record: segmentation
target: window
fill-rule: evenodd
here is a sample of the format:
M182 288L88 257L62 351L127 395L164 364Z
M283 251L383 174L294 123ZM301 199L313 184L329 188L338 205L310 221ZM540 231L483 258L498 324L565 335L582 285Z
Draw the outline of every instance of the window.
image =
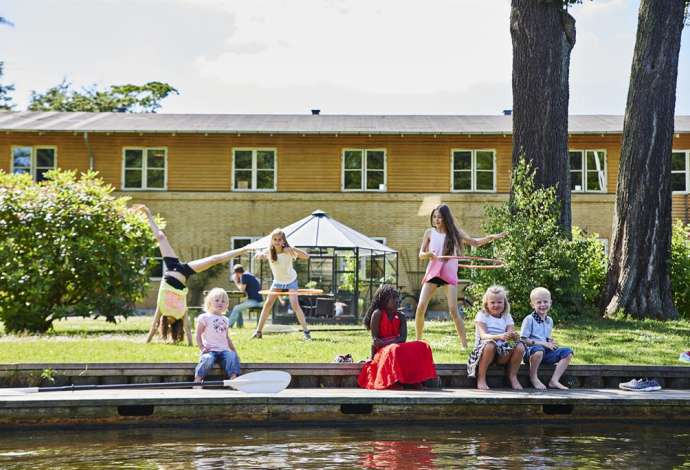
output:
M162 256L152 256L146 258L145 263L149 273L149 277L151 281L156 281L161 279L165 273L165 269ZM157 254L160 255L160 253Z
M342 187L343 191L386 191L386 154L384 149L345 149L343 152L343 166Z
M386 238L384 237L369 237L373 240L384 245L386 245Z
M45 180L45 173L56 168L56 147L38 146L14 146L12 149L12 173L23 173L30 174L35 182L37 182Z
M235 258L230 261L231 265L230 268L235 264L242 264L246 271L254 272L254 257L252 253L247 253ZM231 237L231 250L239 249L261 238L261 237L242 236L238 237ZM233 274L231 268L230 270L230 277Z
M673 151L672 155L671 176L671 181L672 191L675 193L686 193L690 192L690 150L684 151Z
M167 179L167 149L163 148L123 148L123 189L144 190L165 190Z
M571 190L577 192L606 192L606 151L602 150L571 150L569 153L570 158L571 178Z
M276 191L276 150L272 149L233 149L233 189L237 191Z
M452 151L452 158L451 191L495 192L495 150L463 150L459 149Z

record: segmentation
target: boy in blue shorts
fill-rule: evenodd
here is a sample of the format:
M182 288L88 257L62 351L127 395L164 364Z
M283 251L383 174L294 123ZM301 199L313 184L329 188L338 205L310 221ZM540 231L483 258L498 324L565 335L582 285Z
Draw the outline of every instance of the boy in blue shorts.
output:
M552 337L553 321L548 313L552 305L551 294L546 288L538 287L530 292L530 303L534 310L531 314L524 318L521 328L521 340L527 345L523 360L530 365L529 371L530 381L536 389L543 390L547 387L538 379L538 368L543 363L549 365L556 364L554 372L548 383L548 387L560 389L569 389L559 381L572 359L573 352L570 348L559 347Z

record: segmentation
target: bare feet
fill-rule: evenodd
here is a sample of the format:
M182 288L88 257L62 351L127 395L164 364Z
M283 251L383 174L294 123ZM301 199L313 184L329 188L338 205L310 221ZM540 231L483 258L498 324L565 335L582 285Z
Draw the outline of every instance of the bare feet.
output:
M552 388L564 390L567 390L570 389L566 386L557 381L550 380L548 384L549 387Z
M530 377L530 380L535 389L540 390L546 390L547 387L536 377L534 378Z
M490 388L485 381L478 381L477 384L477 389L482 390L490 390Z
M522 390L523 388L522 386L517 379L518 378L511 378L510 381L512 389L517 390Z

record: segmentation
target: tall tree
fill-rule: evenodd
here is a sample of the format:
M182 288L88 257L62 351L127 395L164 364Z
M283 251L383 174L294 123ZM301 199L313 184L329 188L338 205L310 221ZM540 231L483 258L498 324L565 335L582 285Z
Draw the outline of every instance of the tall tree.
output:
M674 319L679 315L672 301L669 260L670 256L672 224L671 205L671 159L679 54L685 9L689 0L642 0L640 4L637 34L626 106L612 241L605 298L606 314L610 316L620 310L639 318Z
M13 110L14 106L10 92L14 91L15 87L14 85L4 85L0 82L0 110ZM0 80L4 73L4 62L0 61Z
M161 106L160 102L170 94L179 94L175 88L165 82L149 82L143 85L114 85L100 91L95 85L84 88L80 91L73 90L70 82L64 81L62 83L51 88L41 94L33 90L30 99L29 110L36 111L74 111L97 112L156 112Z
M571 51L575 44L576 35L574 18L567 12L567 4L580 3L580 0L511 0L510 28L513 50L512 81L513 101L513 146L512 161L514 169L523 155L535 169L535 183L541 187L555 186L560 208L559 224L566 235L570 236L572 220L571 207L568 142L569 65Z

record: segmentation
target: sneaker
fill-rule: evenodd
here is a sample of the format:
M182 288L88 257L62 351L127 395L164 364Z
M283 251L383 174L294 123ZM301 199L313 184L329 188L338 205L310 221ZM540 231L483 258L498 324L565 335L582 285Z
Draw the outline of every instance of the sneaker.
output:
M623 390L630 391L643 391L645 392L662 390L660 385L655 379L643 378L639 379L633 379L627 382L621 383L619 384L619 388Z
M262 339L262 332L258 331L255 331L253 335L249 338L252 339Z
M305 330L303 333L304 337L304 340L309 341L313 340L312 339L309 330Z
M353 363L353 360L351 354L346 354L348 355L337 355L334 361L336 363Z
M686 351L686 352L681 353L679 357L679 361L684 362L690 363L690 351Z

